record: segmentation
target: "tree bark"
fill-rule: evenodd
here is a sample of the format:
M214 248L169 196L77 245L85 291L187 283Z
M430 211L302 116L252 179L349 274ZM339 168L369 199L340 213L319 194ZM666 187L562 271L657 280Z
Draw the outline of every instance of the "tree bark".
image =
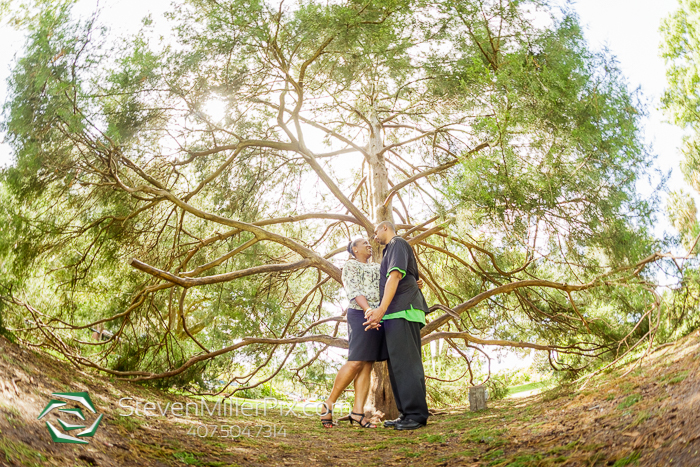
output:
M383 153L384 145L382 127L376 112L372 111L369 117L370 129L368 149L366 157L370 172L369 180L371 207L371 214L376 224L386 220L394 222L391 202L384 204L389 192L389 185L388 172ZM399 416L390 382L387 362L376 362L373 366L371 378L370 393L364 409L372 413L376 411L384 412L386 419L394 419ZM368 232L373 249L373 261L380 262L383 256L383 247L374 241L373 232Z
M385 201L389 193L389 188L388 171L382 150L384 149L384 145L382 133L382 126L375 111L368 118L370 125L370 131L367 155L367 161L369 165L370 175L369 179L370 183L371 214L376 223L383 221L388 220L393 222L393 216L391 202L385 205Z
M391 420L398 418L399 414L394 398L390 382L388 370L388 366L386 362L375 362L372 370L370 392L364 408L366 412L372 413L379 411L384 412L384 419Z

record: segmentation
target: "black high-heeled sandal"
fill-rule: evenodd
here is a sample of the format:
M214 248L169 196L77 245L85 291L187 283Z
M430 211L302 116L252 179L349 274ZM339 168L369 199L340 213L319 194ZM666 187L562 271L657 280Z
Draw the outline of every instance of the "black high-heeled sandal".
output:
M327 414L331 414L331 419L325 419L321 418L321 422L324 428L331 428L335 426L335 423L333 422L332 415L333 412L331 408L330 410L328 406L324 401L323 406L325 408L325 412L319 415L322 417L329 415Z
M363 428L377 428L377 426L373 424L369 421L367 421L363 423L363 421L365 417L364 413L358 413L352 412L349 416L350 424L352 427L353 422L358 423L359 426ZM360 420L357 420L352 417L352 415L356 415L361 416Z

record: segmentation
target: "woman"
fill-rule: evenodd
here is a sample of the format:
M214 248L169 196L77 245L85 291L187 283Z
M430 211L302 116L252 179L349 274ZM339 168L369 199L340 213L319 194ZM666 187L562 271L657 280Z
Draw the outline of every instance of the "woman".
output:
M342 272L342 280L347 296L350 301L347 313L349 344L348 360L339 370L331 393L323 405L325 412L321 414L321 422L325 428L333 427L332 415L333 407L339 396L354 379L355 395L354 405L349 417L350 423L357 422L362 428L376 428L376 425L364 420L364 405L369 392L371 371L374 361L386 361L388 356L384 340L384 331L382 327L365 331L363 324L366 320L365 311L379 306L381 299L379 289L379 273L380 265L369 262L372 256L372 247L367 239L359 238L349 243L347 249L351 257L346 263ZM423 283L419 280L418 285L422 288Z
M325 412L321 414L321 422L325 428L333 427L332 415L333 407L339 396L354 379L355 393L354 407L349 416L350 423L357 422L362 428L376 428L376 425L364 420L364 406L369 390L372 365L374 361L383 361L387 359L386 350L383 344L384 332L382 328L365 331L363 325L365 320L364 313L367 309L376 307L380 305L379 286L379 264L368 262L372 256L372 247L367 239L359 238L349 243L347 249L352 257L346 263L342 272L342 280L347 296L350 301L347 313L349 344L348 360L341 368L336 377L332 391L324 404Z

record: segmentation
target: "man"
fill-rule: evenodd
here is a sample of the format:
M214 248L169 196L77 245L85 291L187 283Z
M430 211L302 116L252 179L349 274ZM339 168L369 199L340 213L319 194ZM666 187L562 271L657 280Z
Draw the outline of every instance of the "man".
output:
M414 430L426 425L429 414L426 399L426 389L421 350L420 330L425 324L425 315L429 310L426 302L417 284L419 277L416 258L408 242L397 235L395 226L389 220L379 223L375 231L375 241L386 246L380 269L380 290L381 302L378 308L366 310L366 330L379 327L381 322L385 332L385 343L388 353L388 369L394 397L401 416L396 420L385 422L386 427L392 426L398 430Z

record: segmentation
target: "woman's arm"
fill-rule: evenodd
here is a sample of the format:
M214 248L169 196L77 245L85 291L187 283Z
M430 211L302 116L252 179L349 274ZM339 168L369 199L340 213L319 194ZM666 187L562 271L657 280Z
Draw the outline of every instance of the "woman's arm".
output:
M364 312L371 307L370 306L363 292L361 284L359 280L360 270L356 261L348 261L343 269L342 275L342 279L348 300L354 299L359 307L360 306Z
M371 308L365 296L361 295L357 295L359 296L354 297L356 303L360 306L362 310L366 312L367 310Z

